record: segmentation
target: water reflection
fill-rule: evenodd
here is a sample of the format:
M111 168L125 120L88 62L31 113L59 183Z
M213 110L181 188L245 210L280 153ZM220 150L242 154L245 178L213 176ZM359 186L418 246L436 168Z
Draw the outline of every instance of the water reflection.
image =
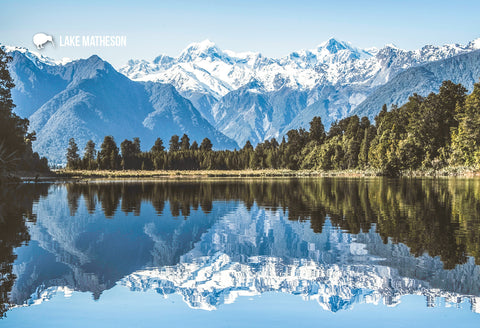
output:
M4 187L0 188L0 316L1 318L8 309L9 295L16 278L16 276L13 272L13 263L17 257L14 253L14 249L26 243L30 238L25 224L27 220L32 222L36 218L33 213L32 206L35 201L38 201L39 197L47 194L48 186L44 185L31 186L23 185L8 188Z
M480 180L386 179L271 179L273 180L173 181L130 183L81 183L61 185L23 185L18 189L2 193L0 216L9 218L0 222L2 270L1 291L3 307L40 303L57 292L88 291L98 300L103 292L119 284L133 290L154 290L163 295L180 294L190 307L212 310L243 295L251 296L273 291L295 294L317 301L321 307L334 312L360 302L397 304L403 295L424 295L428 306L434 306L440 296L455 304L467 299L475 312L480 310L480 270L478 264L480 260ZM18 247L30 240L29 245Z

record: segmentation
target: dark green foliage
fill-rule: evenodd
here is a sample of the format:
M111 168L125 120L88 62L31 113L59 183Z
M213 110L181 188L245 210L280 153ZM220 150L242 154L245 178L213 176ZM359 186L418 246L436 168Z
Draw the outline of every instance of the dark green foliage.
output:
M106 136L101 146L101 150L98 154L98 163L100 169L105 169L114 170L120 168L120 161L119 150L113 137L111 136Z
M14 105L11 95L11 90L14 86L13 80L8 70L8 64L12 59L0 47L0 180L7 174L14 171L24 171L41 172L48 171L48 164L46 158L40 158L38 154L33 152L31 143L35 140L35 133L27 133L29 123L27 119L23 119L13 113Z
M170 140L169 143L169 151L171 152L175 151L179 151L180 149L179 136L177 135L173 135Z
M320 117L314 117L310 123L309 140L317 142L315 143L321 144L323 143L326 136L324 126L322 122Z
M93 169L97 168L98 166L96 162L96 157L97 153L95 147L95 143L91 140L89 140L86 145L84 151L84 156L82 162L82 167L90 170Z
M158 154L164 152L165 148L164 148L162 139L158 138L157 138L154 145L151 149L151 153Z
M373 168L389 176L396 176L402 171L420 169L437 169L452 163L456 165L480 165L480 83L475 84L474 92L467 96L465 87L445 80L437 94L432 93L425 98L415 94L401 107L393 106L389 112L385 104L375 119L373 126L367 117L360 118L355 115L334 122L327 134L319 117L314 117L311 122L309 132L302 128L288 131L280 145L275 138L260 143L254 148L248 140L241 150L230 151L226 150L214 151L210 139L204 138L199 147L196 141L191 144L188 136L184 134L181 139L177 135L171 136L168 153L164 149L162 140L158 138L149 152L141 153L140 148L140 141L137 137L133 141L125 140L121 145L122 156L121 161L123 169L175 169L179 170L214 169L240 170L245 169L293 169L336 170ZM120 160L113 144L100 152L98 160L101 168L119 168ZM105 142L112 144L113 138L107 137Z
M122 155L121 165L122 169L136 169L140 168L142 163L141 156L140 142L139 138L133 138L133 142L126 139L121 143L120 147Z
M249 140L247 140L243 148L244 151L253 151L254 149L252 145Z
M180 148L182 151L186 151L190 149L190 141L189 137L185 134L184 133L181 139Z
M70 138L69 143L69 147L67 148L67 152L66 156L67 160L67 168L72 169L76 169L80 167L80 157L78 153L79 149L74 139L75 138Z
M459 126L453 129L452 142L452 149L451 161L455 164L476 165L480 165L480 83L475 83L473 92L468 96L467 96L463 106L457 106L456 119Z
M195 141L194 140L190 147L190 150L194 151L198 150L198 143Z
M213 146L211 142L208 138L204 138L201 144L200 145L200 151L204 152L208 152L211 151Z

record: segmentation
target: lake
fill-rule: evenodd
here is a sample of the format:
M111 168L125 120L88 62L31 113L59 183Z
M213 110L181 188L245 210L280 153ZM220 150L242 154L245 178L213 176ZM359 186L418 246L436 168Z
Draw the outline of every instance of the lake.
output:
M0 195L0 327L147 327L154 326L181 327L192 325L199 327L290 327L294 326L357 327L417 327L429 325L437 327L479 327L480 321L480 179L442 178L438 179L334 178L245 179L138 181L24 184L1 189Z

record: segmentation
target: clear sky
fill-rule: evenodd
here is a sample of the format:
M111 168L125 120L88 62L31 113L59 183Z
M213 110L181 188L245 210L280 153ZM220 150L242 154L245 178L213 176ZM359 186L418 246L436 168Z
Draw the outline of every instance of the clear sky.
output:
M348 41L361 48L378 47L391 43L405 49L415 49L427 44L464 43L480 37L480 1L476 0L383 0L371 1L349 0L324 1L320 0L264 0L211 1L187 0L152 1L148 0L112 1L60 1L54 0L34 1L1 0L0 5L0 43L33 49L32 36L38 32L52 34L58 42L59 36L72 35L127 35L127 48L88 48L46 47L42 54L55 58L83 58L95 53L118 67L131 58L150 60L162 53L175 56L190 43L207 39L216 43L220 48L238 51L258 51L267 56L280 57L296 50L313 48L330 37Z

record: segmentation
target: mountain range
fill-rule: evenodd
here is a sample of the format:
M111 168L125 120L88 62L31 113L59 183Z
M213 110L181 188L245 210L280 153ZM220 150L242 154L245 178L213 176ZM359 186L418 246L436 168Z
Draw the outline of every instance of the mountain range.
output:
M214 128L196 109L190 101L181 96L171 84L133 81L116 71L109 63L94 55L88 58L69 62L63 65L52 64L41 61L32 61L21 51L15 50L11 52L13 59L10 65L10 72L17 86L12 90L12 96L17 106L15 110L18 115L29 118L31 129L37 132L37 141L33 144L34 150L47 157L51 163L61 164L66 162L65 155L69 138L74 137L81 150L90 138L99 146L106 135L114 136L118 145L124 138L131 139L137 136L148 148L153 145L156 138L161 137L166 143L173 134L188 134L192 140L200 141L208 136L217 148L231 148L238 147L237 143Z
M282 58L270 58L254 52L237 53L220 48L208 40L190 45L176 57L161 55L151 60L130 60L117 71L107 62L94 55L87 59L55 61L22 48L1 46L14 57L9 68L16 84L12 93L18 114L31 120L30 128L38 133L34 149L54 163L63 164L69 137L75 137L81 149L88 139L92 139L99 145L105 135L113 135L119 143L125 138L140 137L146 151L158 136L166 143L172 134L187 134L199 143L204 137L210 138L216 149L230 149L242 147L248 139L255 144L274 137L281 138L290 129L302 127L308 129L308 124L314 116L320 116L327 129L334 121L355 114L373 119L384 103L401 105L414 92L424 95L437 91L443 79L461 83L470 90L480 77L480 38L465 45L426 46L410 52L390 45L381 48L360 49L346 42L332 38L313 49L294 52Z
M259 295L269 292L279 292L302 296L306 299L316 301L323 309L334 312L351 308L356 303L382 303L392 306L399 304L405 295L424 295L428 306L433 306L436 298L441 297L452 303L468 300L474 312L479 312L480 291L479 267L472 258L450 270L446 270L440 258L424 254L417 257L412 255L408 246L383 240L373 226L369 231L351 234L336 227L327 219L320 233L314 232L309 221L291 221L283 210L271 210L254 204L250 206L238 201L217 201L212 209L192 208L186 220L170 214L177 205L174 201L165 201L160 210L154 203L163 200L157 196L150 202L141 202L141 209L129 216L128 200L123 197L121 206L127 212L115 211L110 220L105 220L104 205L95 202L96 197L76 197L68 186L50 185L47 197L41 197L35 207L38 221L29 223L30 242L14 251L17 256L12 270L17 277L11 293L11 302L17 306L39 304L49 299L57 292L91 292L96 300L106 290L122 285L133 291L154 291L164 296L179 294L190 307L207 310L213 310L235 301L238 297ZM129 194L134 198L139 194Z

